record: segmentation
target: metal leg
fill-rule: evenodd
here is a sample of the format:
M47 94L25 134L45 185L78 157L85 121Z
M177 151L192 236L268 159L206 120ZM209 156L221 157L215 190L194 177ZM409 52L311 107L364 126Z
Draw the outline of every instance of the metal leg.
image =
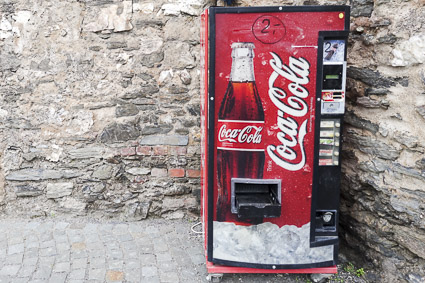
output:
M213 274L208 274L206 278L208 280L206 281L213 282L220 282L223 276L223 274L215 273L211 273Z

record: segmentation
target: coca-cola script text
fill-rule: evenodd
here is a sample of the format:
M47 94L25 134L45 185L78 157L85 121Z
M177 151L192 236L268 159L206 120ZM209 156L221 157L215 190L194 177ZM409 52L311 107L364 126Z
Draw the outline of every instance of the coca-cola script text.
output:
M268 93L271 100L277 108L277 125L280 131L277 134L277 138L280 144L276 145L271 144L267 146L267 153L270 157L278 166L291 171L296 171L301 169L306 163L306 159L304 145L304 138L307 132L307 117L300 124L292 117L303 118L308 114L308 106L305 100L310 94L305 86L309 83L309 73L310 64L306 59L302 58L289 57L289 64L285 65L276 53L270 52L273 58L269 62L274 72L269 77L268 85L269 89ZM274 85L279 77L282 77L290 82L286 84L287 88L286 92L282 87ZM301 152L301 159L297 156ZM287 95L288 90L292 95ZM299 151L295 150L299 146Z

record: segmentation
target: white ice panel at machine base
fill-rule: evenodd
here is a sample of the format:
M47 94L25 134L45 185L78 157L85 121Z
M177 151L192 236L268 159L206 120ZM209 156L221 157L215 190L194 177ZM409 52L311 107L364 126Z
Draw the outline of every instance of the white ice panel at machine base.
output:
M293 225L286 225L280 228L278 225L268 222L250 226L242 226L227 222L221 222L213 221L213 257L215 259L258 264L274 264L278 265L291 264L309 264L329 261L333 261L334 245L310 248L310 222L299 228Z

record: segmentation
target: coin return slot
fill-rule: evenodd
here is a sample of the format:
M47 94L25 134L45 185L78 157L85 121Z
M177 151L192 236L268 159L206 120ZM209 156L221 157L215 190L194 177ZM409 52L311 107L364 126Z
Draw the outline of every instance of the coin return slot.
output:
M247 179L233 178L231 182L232 192L232 205L231 212L237 214L239 218L265 218L280 217L281 213L281 184L280 180L267 180Z

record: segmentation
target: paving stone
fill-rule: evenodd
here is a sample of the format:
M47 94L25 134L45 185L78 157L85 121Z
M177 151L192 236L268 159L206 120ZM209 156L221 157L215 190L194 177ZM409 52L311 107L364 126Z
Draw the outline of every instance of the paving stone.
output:
M140 257L140 259L142 266L147 266L156 265L156 259L155 255L151 254L142 254Z
M67 222L59 222L55 224L54 229L57 230L64 231L66 227L67 228L69 225L69 223Z
M38 241L38 239L35 241L26 241L25 244L25 248L27 249L36 248L38 249L40 245Z
M10 234L8 238L9 238L8 242L9 246L20 244L24 243L24 237L23 239L22 234L21 232L18 234Z
M177 269L177 264L175 262L171 261L164 261L162 262L158 262L158 268L162 271L167 272L172 271L176 271Z
M94 249L96 250L90 250L89 253L90 257L95 257L93 258L100 257L105 257L106 253L106 251L102 249L96 249L98 250Z
M161 282L159 277L155 276L156 277L142 277L141 281L139 282L144 283L159 283Z
M35 263L34 265L23 265L19 271L18 276L19 277L30 277L35 271L37 267Z
M4 265L0 270L0 276L15 276L17 275L19 270L21 267L21 265Z
M55 247L51 247L47 248L41 249L39 250L39 254L41 257L45 257L54 256L58 253L57 252Z
M190 257L192 261L193 264L197 265L204 264L205 262L205 257L204 255L194 254L195 255L190 255Z
M57 273L64 272L69 273L71 268L70 267L70 262L59 262L54 265L53 272Z
M38 258L39 254L39 249L36 247L32 248L29 248L25 250L25 257L28 258Z
M36 266L38 261L38 258L32 257L28 258L25 254L24 260L23 258L22 266Z
M86 258L81 258L77 259L74 259L72 262L72 267L71 265L72 270L81 269L85 269L87 267L88 263L88 259Z
M130 234L121 234L123 235L118 235L117 237L120 242L132 241L133 240L133 236Z
M20 278L13 278L13 281L9 281L7 282L20 283L27 283L31 280L30 279L29 277L24 277ZM2 282L1 279L0 277L0 282Z
M69 244L68 243L68 239L67 235L56 235L54 236L55 242L56 244L61 243Z
M61 283L65 282L65 281L67 277L67 273L52 273L52 274L48 282L51 283Z
M88 256L87 252L83 250L84 251L73 251L71 254L71 260L83 258L87 258Z
M71 271L68 276L68 279L79 280L83 280L85 279L86 269L76 269Z
M117 250L111 250L110 252L109 250L108 257L109 257L113 259L122 259L123 257L123 253L121 251Z
M106 272L106 269L102 269L104 268L100 269L90 269L89 272L89 280L95 280L104 281Z
M154 246L152 245L143 245L139 246L139 249L140 253L149 254L154 252Z
M157 253L165 252L169 249L167 244L163 242L161 243L154 243L154 251Z
M122 269L124 265L124 261L122 260L111 260L109 261L108 261L107 265L109 269L115 269L113 270Z
M86 243L95 243L100 242L100 238L97 234L96 235L94 231L93 234L85 234L85 239Z
M24 243L20 243L20 244L9 245L8 250L8 255L11 255L19 253L23 253L24 251L24 247L25 247Z
M125 280L128 282L140 282L141 280L141 273L140 269L131 269L129 270L127 269L124 271L125 275Z
M50 248L55 247L55 240L51 239L51 240L41 242L40 245L40 247L41 249L46 248Z
M94 269L105 268L106 264L105 262L105 258L101 257L97 257L99 258L90 258L90 263L89 265L90 269Z
M163 272L165 273L160 273L160 276L161 282L171 282L175 283L179 282L179 278L177 273L175 272Z
M150 277L157 276L158 274L158 268L155 266L144 266L146 267L142 267L142 276L145 277Z
M19 253L21 254L17 254L11 255L6 257L5 262L6 265L17 265L22 263L23 259L23 253Z
M139 258L139 252L136 250L134 249L130 251L123 251L124 257L128 259L135 259Z
M165 261L169 261L172 257L173 256L169 253L156 253L156 258L158 262Z
M128 269L139 269L141 265L140 266L140 262L139 260L135 260L129 259L125 261L125 268Z
M70 260L70 252L68 251L60 251L62 252L58 252L58 253L55 258L56 258L56 262L69 262Z
M33 279L42 279L46 280L50 278L52 267L46 266L39 266L36 271L35 271L33 275Z
M106 273L106 282L119 282L123 280L124 278L124 272L115 270L108 270Z

